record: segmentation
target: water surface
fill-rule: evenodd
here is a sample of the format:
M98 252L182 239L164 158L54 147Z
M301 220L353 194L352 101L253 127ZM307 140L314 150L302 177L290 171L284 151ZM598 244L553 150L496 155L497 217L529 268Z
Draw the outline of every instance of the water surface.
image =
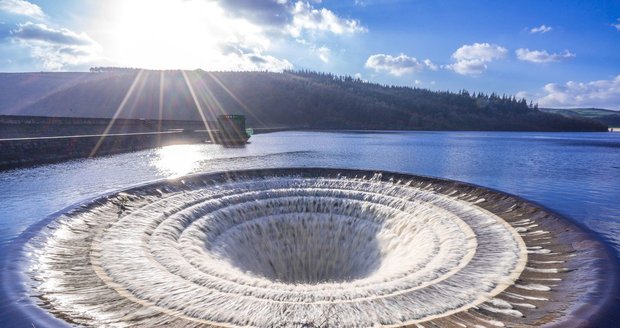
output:
M541 204L594 230L616 249L620 251L620 133L529 133L483 132L280 132L253 136L249 145L239 148L226 148L210 144L173 146L99 158L78 160L57 164L0 172L0 250L0 260L4 260L8 249L25 229L64 207L110 191L153 180L178 176L196 172L252 168L304 166L309 167L335 167L388 170L460 180L511 193ZM18 320L11 313L11 305L0 302L0 317L11 322Z

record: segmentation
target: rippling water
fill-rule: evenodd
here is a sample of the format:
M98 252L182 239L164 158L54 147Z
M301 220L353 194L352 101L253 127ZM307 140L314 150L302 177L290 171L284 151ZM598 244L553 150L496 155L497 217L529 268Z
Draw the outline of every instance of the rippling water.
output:
M87 160L81 160L27 169L0 172L0 211L1 215L0 242L2 261L21 232L52 213L77 202L117 189L156 179L172 177L194 172L267 167L312 166L379 169L442 177L469 182L515 194L539 203L587 226L597 232L619 251L620 243L620 134L606 133L498 133L476 132L430 132L350 133L283 132L253 136L250 144L242 148L223 148L217 145L183 145ZM0 323L20 323L20 319L10 304L0 302Z

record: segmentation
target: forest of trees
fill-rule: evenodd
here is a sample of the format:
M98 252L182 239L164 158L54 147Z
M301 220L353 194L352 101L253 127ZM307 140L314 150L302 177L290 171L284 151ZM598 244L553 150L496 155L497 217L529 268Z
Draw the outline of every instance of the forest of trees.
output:
M261 72L208 72L200 70L188 71L171 70L161 71L126 68L96 67L89 73L70 74L52 73L28 76L10 75L4 76L7 87L5 98L11 100L11 85L20 86L16 79L21 79L40 88L38 100L18 110L20 115L89 117L111 118L116 115L120 118L132 118L186 120L201 120L202 116L212 121L217 114L245 114L249 128L417 130L494 130L517 131L606 131L607 127L596 121L541 112L536 105L510 95L439 91L408 87L374 84L350 77L309 71ZM59 85L55 90L44 92L44 86ZM62 85L61 78L69 81Z
M307 71L286 71L282 73L254 72L223 72L217 73L199 72L202 79L209 85L213 95L228 107L247 115L250 124L257 126L286 126L319 129L375 129L416 130L504 130L517 131L521 130L538 131L606 131L606 126L591 120L564 117L538 111L536 105L512 96L492 94L470 93L464 90L457 93L442 91L432 91L425 89L374 84L350 77ZM216 78L249 107L237 106L219 83L208 83Z

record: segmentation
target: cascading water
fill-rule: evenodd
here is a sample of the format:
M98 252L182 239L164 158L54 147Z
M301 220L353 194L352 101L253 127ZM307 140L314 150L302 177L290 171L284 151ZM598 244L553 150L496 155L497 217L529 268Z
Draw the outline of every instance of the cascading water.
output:
M101 326L196 326L269 327L336 326L340 327L397 326L412 324L444 326L578 324L595 317L607 298L604 289L609 280L602 272L608 254L599 242L567 221L515 197L456 182L389 173L307 168L244 171L199 175L139 187L93 201L59 217L28 244L31 295L38 297L40 307L71 324Z

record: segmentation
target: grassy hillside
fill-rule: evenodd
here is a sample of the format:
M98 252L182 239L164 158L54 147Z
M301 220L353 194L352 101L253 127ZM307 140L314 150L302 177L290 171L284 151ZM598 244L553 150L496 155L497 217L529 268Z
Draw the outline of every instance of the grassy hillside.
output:
M604 109L592 108L577 108L569 109L547 108L542 108L539 110L550 113L558 114L569 117L579 117L591 119L598 121L608 126L613 127L620 127L620 111L616 111Z
M74 86L81 83L85 83L96 79L103 78L103 76L93 74L81 73L72 73L59 72L55 73L0 73L0 114L6 115L19 114L27 107L53 94Z
M311 72L233 72L116 70L112 72L71 73L22 74L4 74L0 76L3 83L0 89L0 114L84 117L109 117L184 120L199 120L203 117L209 120L222 113L238 113L246 115L249 126L257 128L287 127L291 128L460 130L605 131L607 126L591 120L544 113L529 107L525 100L519 100L507 96L429 91L424 89L378 85L351 78ZM35 80L37 88L15 82L17 80ZM58 79L53 82L47 82L52 76ZM11 97L18 92L21 97Z

